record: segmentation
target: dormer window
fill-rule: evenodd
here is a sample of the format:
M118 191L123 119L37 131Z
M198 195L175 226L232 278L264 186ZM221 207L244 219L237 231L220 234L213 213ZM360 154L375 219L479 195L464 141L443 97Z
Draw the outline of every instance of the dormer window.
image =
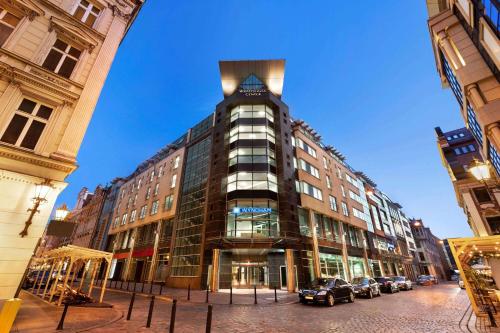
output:
M57 39L51 49L49 53L42 66L47 69L69 79L78 61L82 51L77 48Z
M21 19L21 18L13 14L5 9L0 7L0 45L3 45L8 38L14 30Z
M82 22L88 26L91 27L93 26L99 15L101 10L99 8L85 0L80 0L73 14L74 17Z

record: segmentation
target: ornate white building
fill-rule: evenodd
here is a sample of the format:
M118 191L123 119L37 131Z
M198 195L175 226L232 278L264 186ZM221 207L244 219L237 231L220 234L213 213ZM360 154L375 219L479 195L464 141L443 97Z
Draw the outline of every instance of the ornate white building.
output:
M0 299L10 298L14 295L33 252L48 220L58 195L66 186L65 179L76 167L76 157L96 104L119 45L143 4L143 0L0 0L0 240ZM33 215L29 210L35 208L37 184L48 184L50 189Z

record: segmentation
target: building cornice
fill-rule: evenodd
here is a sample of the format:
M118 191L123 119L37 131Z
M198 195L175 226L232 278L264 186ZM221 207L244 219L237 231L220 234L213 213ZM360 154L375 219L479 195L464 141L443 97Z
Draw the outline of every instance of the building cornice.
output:
M23 150L19 148L7 146L7 145L0 143L0 158L5 158L38 166L63 172L68 174L76 169L76 165L74 164L64 162L55 160L45 157L29 152ZM10 171L16 171L15 169Z

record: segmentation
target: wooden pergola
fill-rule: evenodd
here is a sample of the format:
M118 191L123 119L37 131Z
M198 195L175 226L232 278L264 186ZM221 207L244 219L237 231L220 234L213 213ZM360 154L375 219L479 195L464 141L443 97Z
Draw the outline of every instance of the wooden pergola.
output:
M47 252L44 256L33 261L32 267L38 267L39 270L34 283L33 290L37 289L37 294L39 294L43 279L47 272L49 272L49 278L55 273L55 281L49 290L47 290L49 285L48 278L41 296L43 299L47 294L49 303L51 302L57 290L58 281L63 277L63 281L61 295L57 303L58 307L62 304L64 290L68 287L73 288L73 283L79 271L83 268L83 272L78 289L82 290L86 275L90 272L90 284L86 293L90 298L93 288L97 272L104 262L106 266L104 278L98 303L102 303L105 291L113 254L109 252L100 251L71 245L60 247ZM64 278L63 271L65 267ZM36 288L38 283L38 289ZM40 276L42 277L39 281Z
M473 268L471 264L473 259L480 257L486 258L490 257L495 258L500 258L500 235L494 236L477 237L459 238L448 239L449 245L463 281L473 309L476 315L479 315L483 310L480 303L482 296L478 291L478 289L470 279L470 275L466 274L466 271L471 271Z

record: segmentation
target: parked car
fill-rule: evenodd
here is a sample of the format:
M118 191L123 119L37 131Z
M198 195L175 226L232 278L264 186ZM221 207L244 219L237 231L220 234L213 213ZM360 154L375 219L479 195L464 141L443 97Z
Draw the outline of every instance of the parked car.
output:
M339 278L321 278L314 281L311 288L305 289L299 291L299 300L302 304L313 303L318 303L325 304L332 307L337 301L346 300L351 303L354 302L355 296L353 287L347 282Z
M373 279L377 282L378 282L380 289L383 292L390 293L399 292L399 290L398 286L391 277L377 277Z
M464 282L460 276L458 280L458 285L461 289L465 289L465 285Z
M35 281L38 287L39 284L40 285L44 288L49 275L49 271L45 271L45 272L38 270L33 270L29 272L28 273L23 282L22 288L25 289L29 289L34 287Z
M434 283L434 281L429 277L431 276L425 275L421 275L417 277L417 285L427 286L435 284Z
M352 280L351 283L353 287L354 291L356 297L362 296L366 297L370 299L376 296L381 296L380 286L379 286L378 282L371 278L361 277L357 277Z
M397 276L393 278L399 289L400 290L406 290L406 291L414 289L413 288L412 281L407 278L408 277L402 276Z
M429 275L430 280L434 283L432 284L439 284L439 281L437 277L433 275Z

